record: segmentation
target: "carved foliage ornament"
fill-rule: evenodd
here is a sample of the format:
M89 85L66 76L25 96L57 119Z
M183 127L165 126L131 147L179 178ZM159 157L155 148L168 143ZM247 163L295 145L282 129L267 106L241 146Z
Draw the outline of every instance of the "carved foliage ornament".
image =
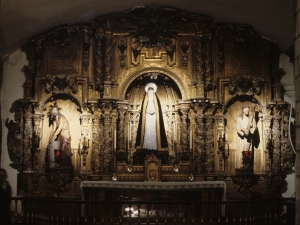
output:
M164 49L172 61L176 50L175 38L181 29L186 29L187 18L185 14L176 12L174 9L167 8L163 9L152 9L141 7L137 7L127 13L115 14L108 20L107 17L99 17L90 25L95 28L99 28L101 32L108 31L119 33L129 32L131 36L134 40L133 45L131 48L135 61L143 48L151 48ZM196 23L202 22L201 18L196 16L189 24L188 28L188 32L193 32L194 34L200 24ZM127 47L125 42L118 46L119 47L121 64L120 64L122 68L124 64L123 59L126 53L125 47Z
M157 10L148 10L143 8L135 9L134 15L129 19L134 28L130 34L135 38L135 44L134 48L139 49L144 47L147 48L154 48L152 47L162 48L170 50L174 49L174 45L173 41L178 32L178 28L175 25L175 19L173 11L161 10L155 11Z
M237 95L249 95L251 96L255 94L260 95L261 91L261 87L263 80L262 78L254 78L250 76L242 76L238 77L231 77L230 81L229 82L229 93L232 95L236 94Z
M52 75L47 75L46 78L46 86L45 88L47 93L50 93L52 90L52 94L56 94L61 93L70 94L71 92L74 94L76 94L78 90L78 87L76 75L69 75L63 74L59 74L54 76Z
M12 168L16 169L21 172L24 168L29 169L31 163L27 160L30 160L31 153L30 148L31 150L31 140L32 134L30 126L32 122L31 113L30 115L31 109L30 103L27 102L25 103L18 100L12 104L12 106L9 112L14 113L14 121L7 119L5 124L8 129L7 141L7 145L9 157L12 162L10 165ZM25 139L24 136L29 137Z

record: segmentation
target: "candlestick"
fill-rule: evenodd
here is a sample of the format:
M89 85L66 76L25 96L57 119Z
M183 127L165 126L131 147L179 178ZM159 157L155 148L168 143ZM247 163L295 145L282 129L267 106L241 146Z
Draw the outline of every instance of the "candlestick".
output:
M192 130L190 130L190 150L192 150Z
M116 128L114 131L114 149L116 149Z
M174 142L176 139L176 125L174 120L173 125L174 138Z
M176 141L174 141L174 145L175 159L175 163L177 163L177 154Z
M229 142L228 144L228 157L229 155Z
M227 132L225 135L225 141L229 140L227 138Z
M129 123L129 142L131 139L131 128L132 124L131 126L131 120Z
M191 173L193 173L193 151L191 151Z

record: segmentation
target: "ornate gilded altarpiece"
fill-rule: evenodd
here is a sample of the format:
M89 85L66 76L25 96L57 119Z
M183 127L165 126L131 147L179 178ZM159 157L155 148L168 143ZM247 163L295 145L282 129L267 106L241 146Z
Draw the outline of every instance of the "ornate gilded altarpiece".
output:
M227 183L227 197L245 197L280 194L281 187L284 182L284 171L291 170L295 159L289 136L290 105L282 100L283 92L280 80L284 73L278 66L279 51L275 43L265 39L249 25L217 23L207 16L185 13L169 8L159 9L135 8L128 12L97 17L91 24L62 26L33 38L23 49L29 61L29 65L22 68L26 78L24 85L24 97L15 101L9 111L14 114L14 120L5 122L8 129L8 149L12 167L19 171L18 181L19 193L25 195L58 195L77 199L80 195L80 182L86 180L151 181L204 181L221 180ZM149 83L154 83L157 87L156 95L160 102L161 114L159 126L164 125L168 149L150 152L135 148L145 93L145 85ZM70 128L72 157L72 168L62 168L52 160L53 150L49 146L50 126L48 112L54 104L58 106L62 115L68 120ZM253 143L251 162L249 168L236 168L236 119L245 104L255 106L254 116L257 126L255 143ZM152 168L144 168L149 164Z

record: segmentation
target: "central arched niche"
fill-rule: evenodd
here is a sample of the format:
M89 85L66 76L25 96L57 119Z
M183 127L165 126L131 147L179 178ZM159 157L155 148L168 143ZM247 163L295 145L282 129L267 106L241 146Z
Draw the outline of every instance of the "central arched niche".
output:
M132 126L131 130L132 132L131 137L133 141L132 146L135 153L139 151L136 147L135 143L140 134L138 131L138 126L143 100L146 94L145 90L145 86L149 83L154 83L157 87L156 94L160 102L163 120L168 146L167 150L165 150L167 154L164 154L163 160L162 158L162 163L170 163L174 158L174 136L175 122L178 117L176 106L178 99L181 99L182 97L181 91L175 81L165 74L149 72L141 75L131 82L126 92L125 98L129 101L130 108L130 112L133 119ZM135 160L139 165L142 161L138 162ZM144 158L139 156L138 158Z
M156 93L162 105L162 107L167 107L167 105L175 105L177 101L177 100L182 98L181 92L179 88L175 82L169 77L163 74L159 73L145 73L140 76L133 81L129 86L126 92L126 96L125 97L130 103L135 104L140 104L145 94L145 86L149 83L155 83L157 86L157 91Z

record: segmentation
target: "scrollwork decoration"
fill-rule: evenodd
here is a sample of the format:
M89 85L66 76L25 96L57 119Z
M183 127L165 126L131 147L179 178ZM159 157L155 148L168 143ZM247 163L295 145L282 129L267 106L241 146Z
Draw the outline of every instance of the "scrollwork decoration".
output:
M119 42L119 43L118 47L119 51L120 67L124 68L125 66L125 59L127 46L126 41L123 37Z
M46 76L46 86L45 88L47 93L50 93L52 90L52 94L57 94L61 93L70 94L71 92L75 95L78 91L77 76L75 75L59 74L54 76L49 74Z
M255 94L258 95L260 95L261 91L261 87L263 80L262 78L254 78L250 76L241 76L239 77L231 77L230 81L229 82L229 93L232 95L236 94L237 95L249 95L251 96Z

